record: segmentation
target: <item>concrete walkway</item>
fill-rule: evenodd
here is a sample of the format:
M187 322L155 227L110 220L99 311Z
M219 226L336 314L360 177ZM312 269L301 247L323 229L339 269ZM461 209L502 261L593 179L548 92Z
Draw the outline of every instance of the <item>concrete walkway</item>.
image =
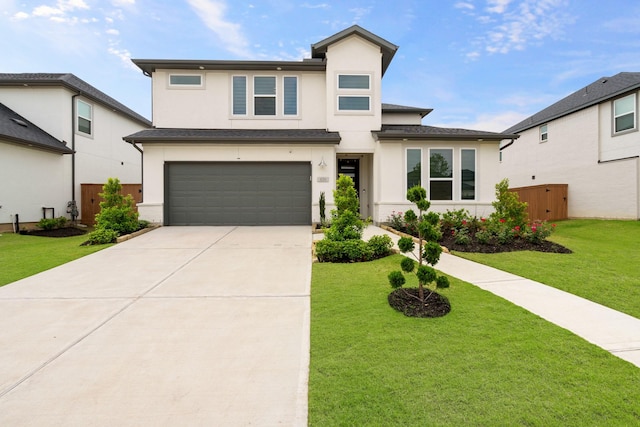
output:
M311 239L309 227L165 227L75 261L0 288L0 426L275 426L303 426L307 424L307 391L309 355L309 300L311 269L310 255Z
M640 319L627 315L558 289L452 255L443 253L436 268L444 273L470 283L495 294L555 324L572 332L590 342L635 365L640 367ZM370 226L365 229L363 239L367 240L373 235L388 234L396 243L399 237L378 227Z

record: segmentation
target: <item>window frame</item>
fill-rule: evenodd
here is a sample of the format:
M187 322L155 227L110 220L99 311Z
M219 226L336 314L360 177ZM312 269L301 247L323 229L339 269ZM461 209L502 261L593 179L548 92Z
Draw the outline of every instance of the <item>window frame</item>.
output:
M186 73L169 73L168 78L168 87L172 89L200 89L204 88L204 80L202 74ZM187 83L176 83L172 82L172 77L199 77L199 84Z
M427 193L429 201L442 201L447 202L456 201L456 191L455 187L456 175L456 167L455 156L456 150L452 147L428 147L428 160L429 158L428 167L427 182L428 184ZM436 150L447 150L451 152L451 165L449 165L451 172L451 177L442 177L432 178L431 173L431 153ZM451 199L433 199L431 188L431 182L451 182Z
M459 201L477 201L477 177L478 163L477 148L460 147L460 166L459 170L460 172L459 187L460 194ZM473 198L463 198L464 191L463 190L463 186L465 182L463 174L463 151L469 151L473 152L474 156L473 175L474 173L473 188Z
M612 114L612 135L614 136L619 135L638 130L638 98L636 92L629 94L625 95L613 100L611 108ZM632 103L633 109L629 112L624 113L619 115L616 114L616 103L630 97L634 98ZM634 115L633 116L633 126L630 128L619 130L617 130L617 124L616 119L623 117L630 114Z
M76 112L75 117L76 121L76 125L75 127L76 133L92 137L94 133L93 119L94 111L93 105L87 102L77 98L76 103ZM82 115L80 111L80 104L86 105L89 109L89 113L90 113L88 118ZM79 119L86 120L89 124L89 132L85 132L84 130L81 130L80 126L81 120Z
M548 141L548 124L544 124L539 127L539 141L540 143L544 143Z
M409 150L415 150L419 151L419 160L418 164L420 165L419 181L417 185L422 185L423 180L422 176L423 170L423 151L422 147L405 147L404 164L404 179L405 189L409 191L409 178L408 176L410 172L409 169Z
M253 84L253 88L251 96L253 101L252 106L253 107L252 112L254 117L262 118L265 117L278 117L278 101L277 97L278 93L278 80L277 76L273 75L254 75L252 80ZM256 98L265 98L273 99L273 107L274 109L273 114L256 114ZM266 78L273 79L274 83L273 94L260 94L256 93L256 80L261 78Z
M231 75L231 113L232 117L249 117L249 107L248 109L249 101L249 91L248 82L249 80L247 75ZM236 113L236 87L235 85L236 79L244 79L244 86L243 84L244 91L244 113ZM238 97L238 100L242 99Z
M282 115L289 118L292 117L299 117L299 82L300 80L298 76L294 75L283 75L282 78ZM287 113L287 87L286 80L288 79L295 79L295 113Z
M373 74L364 72L355 72L351 73L343 72L336 72L336 104L335 109L337 113L344 114L371 114L373 111L372 101L373 97ZM342 77L367 77L367 87L342 87L341 84ZM341 108L342 103L341 101L348 98L359 99L367 99L367 109L351 109Z

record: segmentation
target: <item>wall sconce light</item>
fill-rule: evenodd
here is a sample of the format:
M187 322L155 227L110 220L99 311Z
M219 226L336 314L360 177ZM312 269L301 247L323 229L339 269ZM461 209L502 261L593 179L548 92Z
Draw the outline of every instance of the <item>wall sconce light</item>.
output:
M317 165L322 168L323 168L327 166L327 164L322 156L320 163Z

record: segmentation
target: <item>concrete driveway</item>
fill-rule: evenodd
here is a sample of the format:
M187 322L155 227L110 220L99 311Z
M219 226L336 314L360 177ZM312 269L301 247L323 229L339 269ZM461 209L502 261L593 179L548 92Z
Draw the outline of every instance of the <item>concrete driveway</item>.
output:
M276 425L297 426L307 425L307 389L309 354L309 301L311 269L311 231L309 227L163 227L118 245L48 271L0 288L0 426L272 426Z

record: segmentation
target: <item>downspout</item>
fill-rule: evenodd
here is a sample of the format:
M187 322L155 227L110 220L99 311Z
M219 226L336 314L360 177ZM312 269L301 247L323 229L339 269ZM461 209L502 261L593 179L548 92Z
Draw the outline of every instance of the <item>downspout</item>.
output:
M71 199L74 204L76 199L75 196L75 145L76 139L75 135L76 109L76 97L80 96L82 92L78 92L71 97L72 104L71 133L72 156L71 175L71 182L72 188L71 195Z
M144 154L143 150L139 147L137 146L135 141L130 141L131 145L140 153L141 157L141 202L144 202Z

